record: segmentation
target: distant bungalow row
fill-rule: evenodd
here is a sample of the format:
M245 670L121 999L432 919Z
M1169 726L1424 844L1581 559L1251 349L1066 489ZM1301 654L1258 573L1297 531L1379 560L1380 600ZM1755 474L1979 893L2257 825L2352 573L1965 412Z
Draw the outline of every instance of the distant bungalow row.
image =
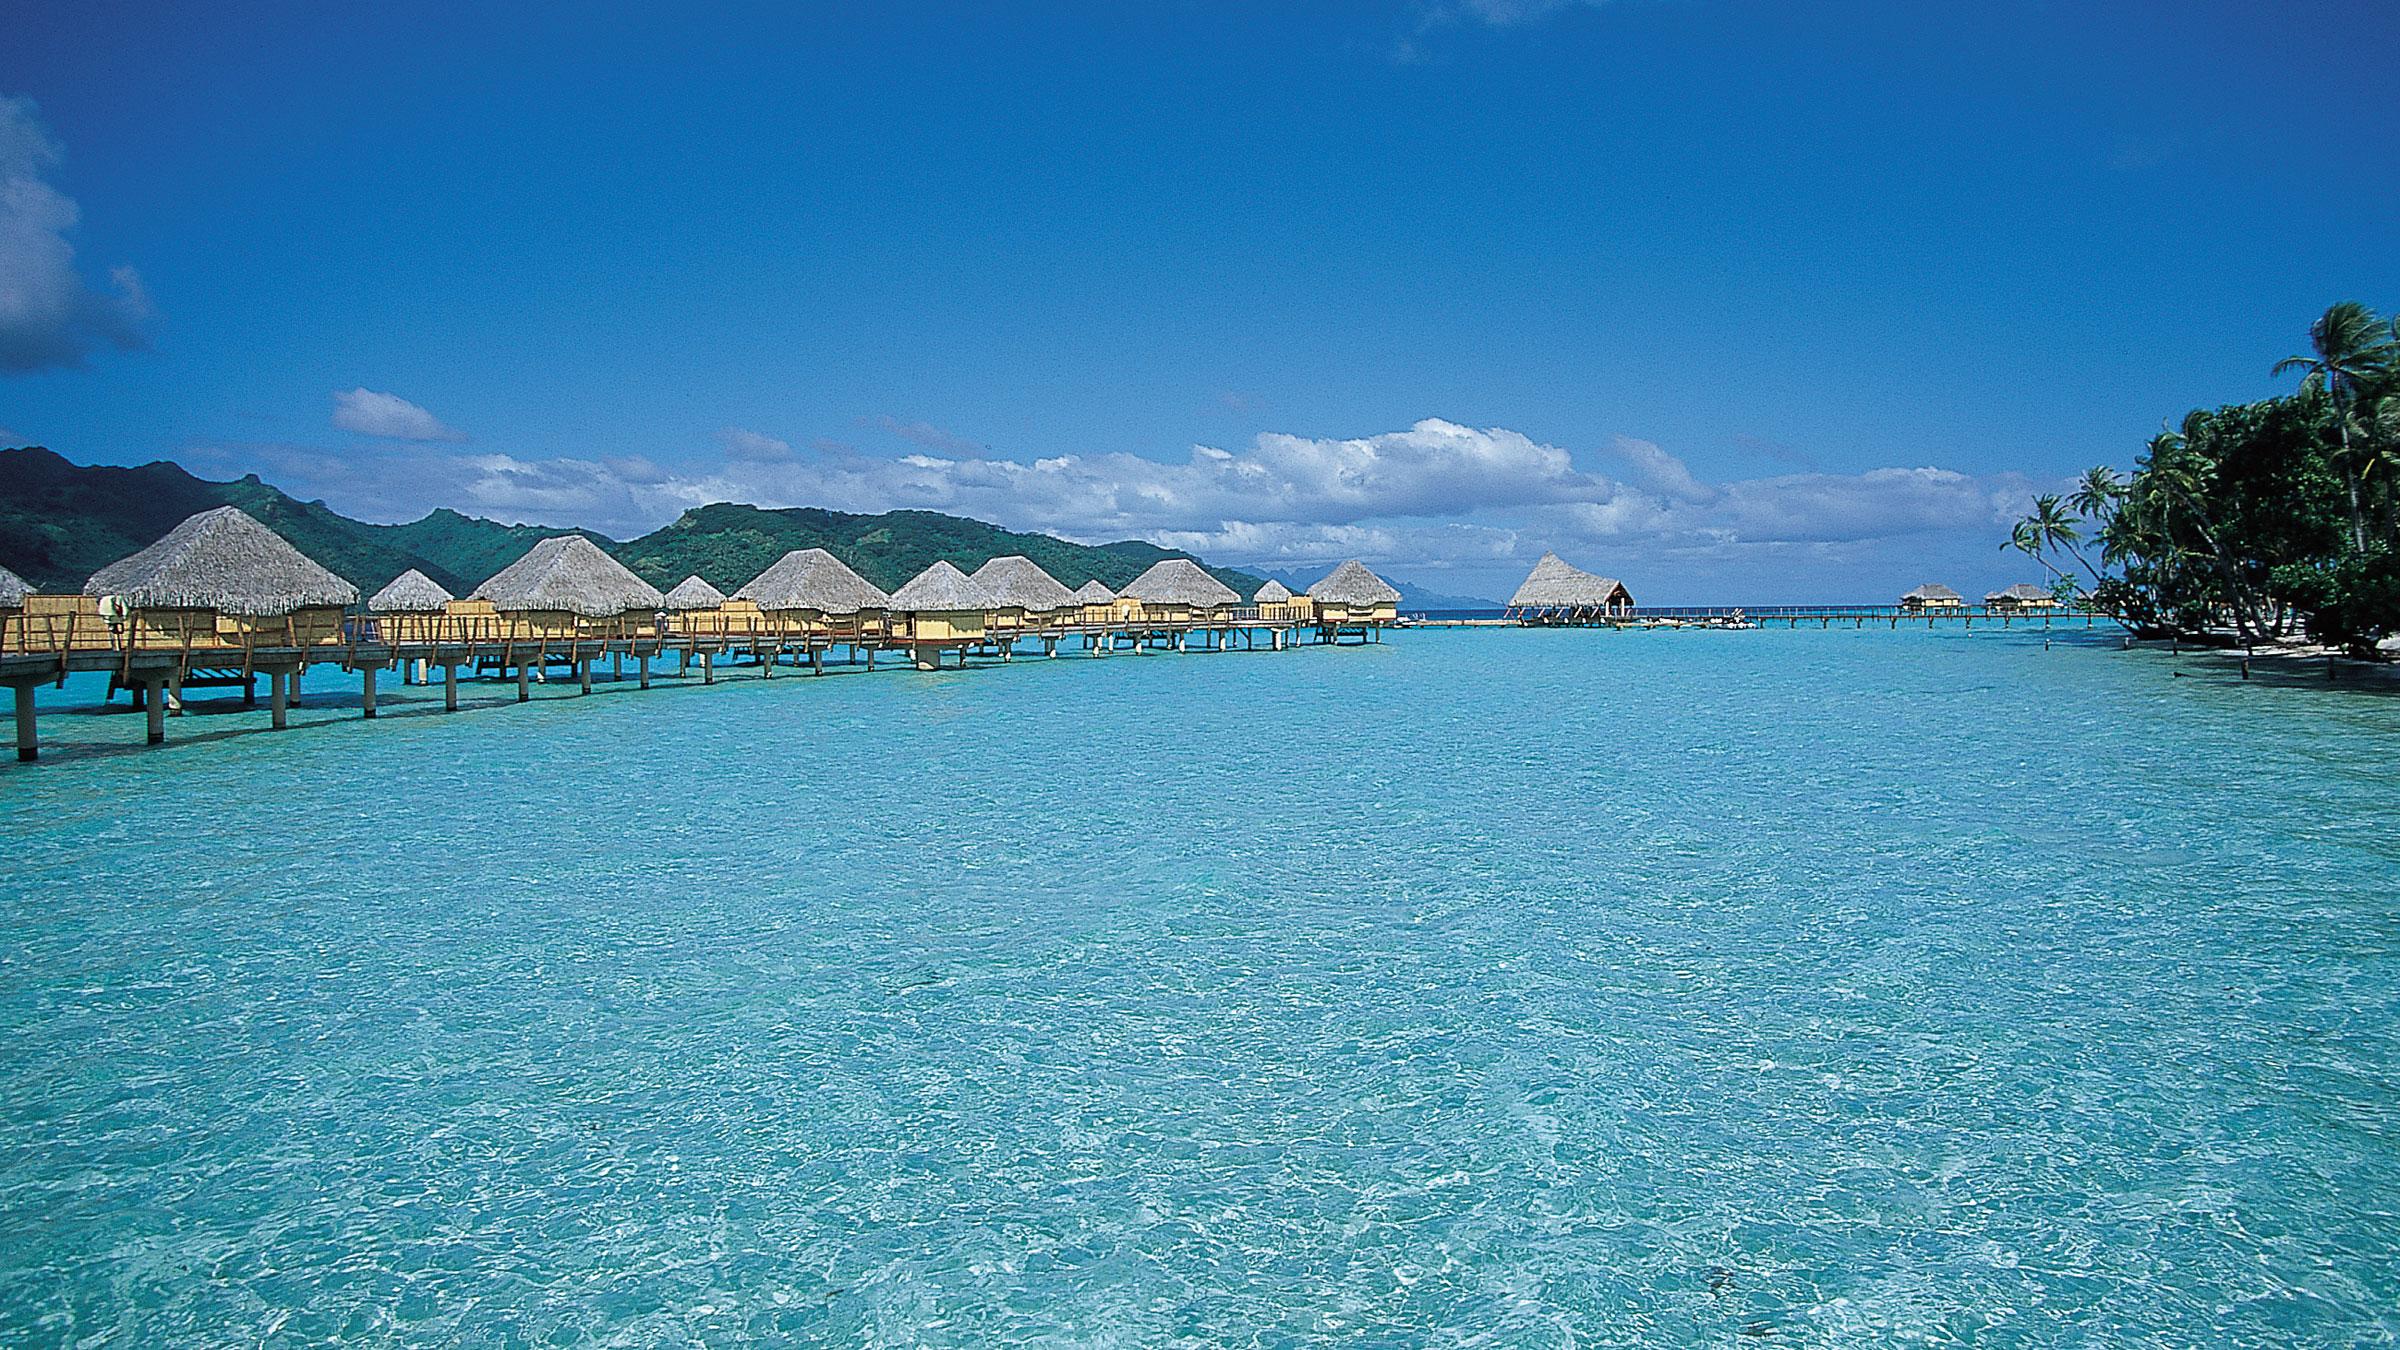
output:
M189 685L235 685L251 698L256 675L267 674L278 728L306 664L333 661L363 673L365 714L374 716L377 670L442 667L448 708L456 709L459 665L515 674L522 700L536 671L563 660L588 690L594 657L634 658L646 688L652 656L674 653L712 679L717 656L757 659L767 673L787 657L820 669L832 647L871 667L879 651L900 651L921 670L979 653L1009 660L1029 640L1053 656L1063 640L1079 640L1094 656L1125 649L1217 650L1376 640L1397 617L1398 592L1357 560L1341 563L1301 595L1271 581L1247 602L1187 558L1162 559L1116 592L1094 579L1072 590L1023 555L990 559L971 574L940 560L888 595L821 547L789 552L729 596L696 575L663 594L579 534L546 538L461 600L415 569L396 577L359 608L357 590L243 511L227 506L192 516L155 544L94 574L78 595L42 594L0 568L0 681L16 687L19 759L35 759L33 689L72 670L107 670L148 708L152 742L164 740L163 713Z
M1984 608L1995 615L2016 612L2035 613L2063 608L2052 591L2027 583L2019 583L1984 595ZM1960 593L1945 585L1929 583L1914 588L1900 598L1899 607L1904 613L1931 613L1963 610L1966 602Z

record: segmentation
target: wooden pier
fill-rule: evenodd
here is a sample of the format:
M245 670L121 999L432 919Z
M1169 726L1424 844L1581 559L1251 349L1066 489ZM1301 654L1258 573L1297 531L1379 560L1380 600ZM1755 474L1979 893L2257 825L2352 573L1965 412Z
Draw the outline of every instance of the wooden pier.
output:
M12 690L17 759L39 759L37 691L79 673L106 673L111 694L125 688L147 718L147 743L166 743L169 716L180 715L186 688L239 688L246 706L255 706L258 679L268 681L268 727L284 730L309 668L331 666L360 678L360 713L377 718L380 677L397 671L403 683L442 684L445 712L459 711L461 678L514 683L517 703L531 701L533 685L561 673L587 695L603 662L620 678L629 663L642 690L661 677L706 684L745 668L768 680L785 670L821 675L839 666L872 672L881 657L896 657L883 668L925 671L1076 653L1091 657L1158 652L1282 651L1305 645L1380 643L1384 623L1316 623L1296 607L1251 606L1177 620L1135 618L1106 622L1059 622L998 629L971 637L939 639L889 632L880 624L798 631L780 623L688 633L654 625L585 622L579 632L535 632L521 622L488 615L412 616L392 639L373 616L351 620L322 642L295 631L228 634L194 630L169 643L136 624L81 624L73 613L52 624L10 615L0 625L0 683Z

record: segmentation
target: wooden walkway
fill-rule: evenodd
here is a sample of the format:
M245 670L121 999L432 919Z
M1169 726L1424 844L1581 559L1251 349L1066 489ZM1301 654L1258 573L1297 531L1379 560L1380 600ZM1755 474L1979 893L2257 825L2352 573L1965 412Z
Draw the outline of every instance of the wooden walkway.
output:
M1397 626L1411 628L1565 627L1627 629L1753 629L1773 627L1850 628L1924 626L1958 623L1970 629L1978 622L2000 626L2090 626L2106 616L2083 610L1999 609L1976 607L1908 612L1890 607L1696 607L1692 608L1635 609L1614 613L1586 612L1569 615L1509 612L1498 616L1443 618L1402 617Z
M639 688L649 689L655 676L713 684L721 671L753 666L764 680L787 668L821 674L838 665L873 671L879 657L898 657L884 668L921 670L1060 655L1063 648L1093 657L1148 652L1280 651L1304 645L1351 645L1381 641L1382 624L1300 623L1236 610L1232 616L1182 622L1152 620L1064 624L927 640L886 633L724 632L482 637L429 641L384 640L372 620L353 623L335 640L304 644L193 642L176 645L105 645L89 640L44 649L21 641L0 648L0 682L13 690L17 758L26 763L39 759L37 689L78 673L108 673L110 695L127 688L147 718L147 743L164 744L169 714L180 715L185 687L238 687L246 706L255 706L257 678L269 680L269 727L284 729L308 667L330 665L360 677L362 716L375 719L380 672L397 669L405 682L443 683L445 711L458 712L460 676L515 681L518 703L531 701L533 684L559 667L588 695L598 663L633 664Z

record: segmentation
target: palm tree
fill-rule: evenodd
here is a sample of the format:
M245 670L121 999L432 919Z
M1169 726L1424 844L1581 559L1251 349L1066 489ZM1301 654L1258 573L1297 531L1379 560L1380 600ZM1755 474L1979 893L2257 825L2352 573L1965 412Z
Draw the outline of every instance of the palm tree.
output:
M2069 555L2098 583L2102 578L2078 547L2082 537L2073 519L2061 505L2061 498L2054 493L2036 497L2034 513L2018 521L2002 551L2014 548L2041 563L2054 577L2063 578L2068 574L2049 562L2047 555L2054 548Z
M2085 472L2067 502L2081 517L2092 521L2104 528L2126 490L2113 469L2107 466L2094 466Z
M2294 370L2303 372L2302 389L2322 388L2333 401L2340 444L2340 458L2347 482L2354 549L2364 552L2366 544L2358 465L2352 460L2349 411L2362 389L2373 387L2389 374L2400 333L2361 303L2346 300L2330 307L2310 328L2312 355L2295 355L2278 362L2271 372L2278 377Z

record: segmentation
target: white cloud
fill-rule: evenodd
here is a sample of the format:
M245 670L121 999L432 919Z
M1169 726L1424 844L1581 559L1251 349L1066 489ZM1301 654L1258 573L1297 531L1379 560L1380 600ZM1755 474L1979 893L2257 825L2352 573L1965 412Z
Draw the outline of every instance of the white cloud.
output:
M333 427L372 437L413 441L463 442L468 439L464 433L448 426L424 408L392 394L360 388L334 392Z
M77 269L68 235L81 217L77 205L44 180L63 154L29 98L0 96L0 372L79 366L91 347L104 343L127 349L142 347L152 307L139 277L128 265L111 268L109 290L91 288Z
M1813 567L1912 572L1937 556L1988 568L2006 524L2040 486L2018 475L1974 476L1934 467L1884 468L1851 474L1812 472L1709 483L1656 443L1619 438L1592 459L1625 465L1623 479L1578 467L1568 451L1502 428L1476 429L1432 418L1403 431L1349 439L1263 434L1239 451L1198 445L1183 460L1161 461L1120 453L1013 459L916 454L884 459L829 441L804 450L733 427L718 436L726 455L712 466L673 468L642 457L523 459L503 454L456 455L425 448L379 457L253 447L243 464L261 460L271 481L378 519L410 519L439 504L506 521L593 528L623 538L658 527L690 507L723 501L872 513L905 507L943 511L1089 542L1140 537L1226 563L1305 568L1357 556L1407 577L1438 573L1500 595L1544 549L1632 579L1670 569L1800 587Z

